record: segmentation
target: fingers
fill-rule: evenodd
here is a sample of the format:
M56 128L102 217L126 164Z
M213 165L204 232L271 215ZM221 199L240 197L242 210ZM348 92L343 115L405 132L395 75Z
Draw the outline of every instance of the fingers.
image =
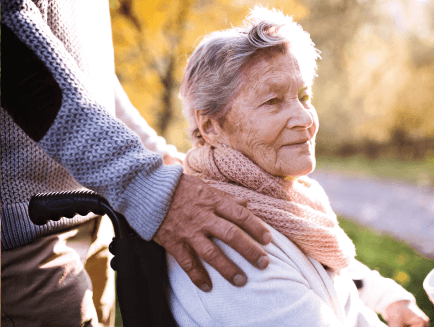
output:
M225 256L217 246L207 237L214 236L232 247L251 263L259 268L264 268L268 265L269 260L264 250L254 240L267 245L271 240L271 234L267 228L266 224L244 207L248 204L244 199L236 198L209 186L195 176L187 175L182 175L174 194L168 213L153 238L159 244L172 254L195 285L204 291L211 290L212 285L209 276L200 261L199 257L212 266L227 280L236 286L242 286L246 283L247 279L241 269ZM249 237L245 232L249 233L253 238Z
M205 292L212 290L212 283L208 274L199 259L199 257L216 269L225 279L233 285L239 287L244 286L247 281L247 278L243 271L229 259L227 258L215 243L206 236L194 238L191 242L191 245L185 244L179 244L172 249L168 250L173 256L180 266L187 274L193 283L200 289Z
M203 260L209 264L215 269L229 282L235 286L244 286L247 281L247 278L243 271L228 258L226 256L213 241L206 237L202 237L200 238L196 238L193 244L192 244L197 253Z
M239 197L235 197L233 198L234 202L235 202L244 207L248 206L247 205L248 200L247 202L247 200Z
M216 211L219 215L227 220L232 222L251 235L255 240L264 245L266 245L270 243L272 239L272 236L265 224L261 219L253 215L249 210L238 204L234 202L234 198L228 195L224 200L219 202L217 206ZM257 244L257 250L259 250L259 246Z
M240 254L253 265L260 269L263 269L267 267L269 263L269 259L265 250L261 247L251 238L238 227L230 222L226 220L217 217L216 221L211 224L208 228L209 233L218 239L219 239L231 247Z
M179 243L176 247L169 249L165 249L173 256L180 266L187 274L193 283L200 289L205 292L209 292L212 288L212 283L210 278L206 270L203 266L195 252L188 244L183 244ZM210 240L207 241L211 242Z

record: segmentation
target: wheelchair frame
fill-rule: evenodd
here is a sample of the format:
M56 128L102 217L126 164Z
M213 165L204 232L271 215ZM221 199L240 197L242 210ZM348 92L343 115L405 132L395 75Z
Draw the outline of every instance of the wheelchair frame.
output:
M72 218L77 214L84 215L92 212L98 215L106 214L111 220L116 234L108 248L114 256L110 264L112 269L117 270L116 287L117 295L124 327L144 326L149 327L173 327L177 326L170 309L166 294L166 290L169 285L165 253L164 249L153 241L146 241L139 237L135 231L129 226L124 216L113 210L107 200L94 192L90 191L77 191L73 192L66 192L39 194L32 197L29 204L29 217L35 225L44 225L51 220L58 221L63 217Z

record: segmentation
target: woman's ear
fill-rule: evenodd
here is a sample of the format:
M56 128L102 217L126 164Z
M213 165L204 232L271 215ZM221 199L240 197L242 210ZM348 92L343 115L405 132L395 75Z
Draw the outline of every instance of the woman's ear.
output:
M222 142L223 135L221 125L220 127L219 123L215 120L208 117L210 116L201 114L198 110L195 110L195 114L198 127L201 135L206 142L212 146L216 146Z

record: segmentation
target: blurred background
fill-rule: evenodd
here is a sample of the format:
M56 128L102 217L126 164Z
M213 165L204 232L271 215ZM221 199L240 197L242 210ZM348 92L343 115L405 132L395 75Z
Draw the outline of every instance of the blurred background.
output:
M184 153L192 146L178 96L180 83L187 59L203 36L213 31L239 25L255 4L274 7L293 17L311 36L322 56L318 63L318 75L314 84L312 101L319 114L320 127L317 139L318 170L313 175L324 186L336 211L341 215L341 224L356 244L359 259L386 276L394 279L415 294L421 307L434 320L434 309L422 289L423 278L434 266L434 0L266 0L262 1L244 0L110 0L117 76L134 105L153 128Z
M422 160L434 157L434 0L287 0L283 1L267 0L263 1L241 0L157 0L151 1L111 0L116 67L116 73L135 106L158 133L183 151L189 150L190 142L186 130L186 123L181 114L181 103L178 97L179 85L187 59L202 36L216 30L228 28L240 24L253 5L258 4L279 9L291 16L309 32L318 49L322 52L322 59L318 63L318 77L315 82L313 103L319 113L321 126L318 138L318 155L349 157L361 154L368 159L389 158L401 160Z

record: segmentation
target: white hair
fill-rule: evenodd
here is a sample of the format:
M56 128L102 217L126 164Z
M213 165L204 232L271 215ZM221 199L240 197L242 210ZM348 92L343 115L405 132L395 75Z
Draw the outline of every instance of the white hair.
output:
M313 80L316 75L316 61L319 57L319 52L315 47L308 33L290 17L275 9L269 9L259 6L255 6L245 20L243 26L233 28L226 30L214 32L204 37L190 57L186 67L181 85L180 96L183 102L183 112L189 123L193 144L201 143L201 138L195 116L195 110L221 120L227 113L230 102L236 94L242 75L242 69L251 59L257 53L264 49L282 48L282 44L296 58L303 78L308 87L312 86Z

